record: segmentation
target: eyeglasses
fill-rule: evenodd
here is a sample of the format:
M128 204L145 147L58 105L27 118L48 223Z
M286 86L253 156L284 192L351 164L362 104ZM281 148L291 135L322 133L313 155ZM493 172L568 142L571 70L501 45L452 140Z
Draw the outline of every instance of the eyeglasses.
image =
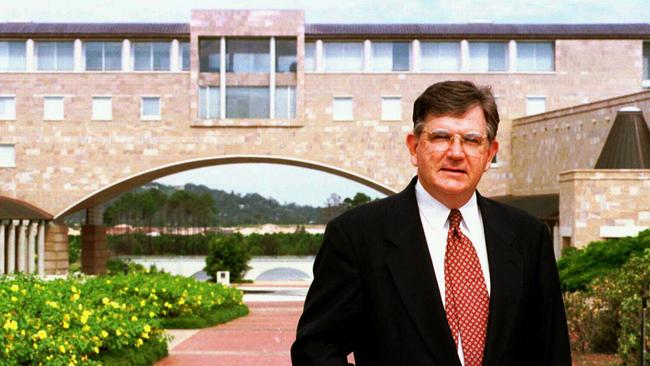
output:
M454 138L459 138L462 149L467 155L476 156L483 154L483 148L488 137L477 132L468 132L462 135L458 134L454 134L446 130L435 130L431 132L423 131L423 133L427 139L433 151L447 151L453 143Z

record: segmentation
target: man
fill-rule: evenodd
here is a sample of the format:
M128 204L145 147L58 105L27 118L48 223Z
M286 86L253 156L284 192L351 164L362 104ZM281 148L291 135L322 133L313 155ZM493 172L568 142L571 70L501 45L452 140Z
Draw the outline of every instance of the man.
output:
M499 119L495 102L490 90L465 81L448 81L432 85L415 101L413 115L414 127L405 140L413 163L417 168L417 176L402 193L349 211L328 223L323 244L314 264L314 279L306 299L304 311L298 325L297 338L291 349L293 365L347 365L347 355L353 352L356 365L435 365L444 366L541 365L556 366L571 365L566 320L549 232L545 225L524 212L486 199L475 190L498 149L496 135Z

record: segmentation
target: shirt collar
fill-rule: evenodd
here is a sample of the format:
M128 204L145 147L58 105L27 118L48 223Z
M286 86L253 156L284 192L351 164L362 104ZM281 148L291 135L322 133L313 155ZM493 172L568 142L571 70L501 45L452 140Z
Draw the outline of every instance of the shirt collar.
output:
M428 193L418 179L415 187L417 203L422 214L425 215L430 224L436 228L441 228L448 229L448 224L447 219L451 210ZM478 208L476 192L474 192L468 201L459 209L463 218L461 225L470 235L480 233L482 225L480 213Z

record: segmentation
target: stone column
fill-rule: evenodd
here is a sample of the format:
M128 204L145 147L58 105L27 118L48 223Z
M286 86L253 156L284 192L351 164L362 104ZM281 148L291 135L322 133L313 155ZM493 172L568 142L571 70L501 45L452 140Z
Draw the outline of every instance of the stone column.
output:
M18 224L20 220L10 220L9 222L7 238L7 261L6 274L12 274L15 272L16 262L16 240L15 242L16 235L15 228Z
M179 49L180 51L179 43L178 39L174 39L171 41L170 52L170 71L173 72L177 72L181 70L180 60L180 56Z
M324 70L323 55L323 41L319 39L319 40L316 41L315 52L315 72L323 72Z
M363 62L362 69L363 67L363 72L367 73L373 71L373 61L372 48L372 44L370 40L365 40L363 43Z
M125 38L122 42L122 54L121 67L122 71L132 71L131 56L131 47L130 40L126 39Z
M82 72L84 68L84 59L82 42L80 39L76 39L74 42L73 57L73 67L75 72Z
M36 241L36 237L39 225L38 221L32 221L29 227L28 247L27 258L27 272L32 275L35 271L35 267Z
M42 277L45 275L45 227L48 223L45 221L40 221L38 228L38 237L37 256L38 266L37 264L38 275Z
M508 71L511 72L516 72L517 70L517 45L515 40L510 40L508 44Z
M61 223L53 221L49 221L46 230L45 229L43 264L45 274L55 275L67 274L69 266L68 259L68 230L67 226Z
M411 50L411 61L412 59L411 66L411 71L414 72L419 72L421 68L420 67L421 56L420 45L420 41L418 40L414 40L412 41Z
M5 265L6 235L5 230L5 225L7 225L7 221L1 219L0 224L0 275L5 273L6 268Z
M35 50L34 43L33 39L28 39L26 43L26 70L27 72L31 72L36 70L35 55Z
M106 266L109 254L106 245L106 229L101 220L102 208L96 207L87 210L86 225L82 225L81 241L82 239L81 257L82 271L86 274L102 274L106 272Z
M461 60L460 71L467 72L470 70L470 63L469 46L469 42L466 40L461 40L460 51Z
M17 268L19 272L26 272L27 268L26 263L27 265L27 242L26 229L29 222L28 220L19 220L18 239L18 259Z

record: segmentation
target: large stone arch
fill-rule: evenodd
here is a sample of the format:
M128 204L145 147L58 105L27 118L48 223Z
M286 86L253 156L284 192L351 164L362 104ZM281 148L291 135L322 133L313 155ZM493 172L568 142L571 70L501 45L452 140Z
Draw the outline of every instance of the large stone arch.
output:
M165 176L193 169L221 165L248 163L263 163L276 164L300 167L311 169L333 174L359 183L374 189L382 193L389 195L396 193L393 189L368 177L340 168L320 162L290 157L255 155L229 155L223 156L191 159L160 166L138 173L112 183L90 194L69 206L55 215L56 219L83 209L91 209L121 194L139 186Z
M278 164L308 168L329 173L355 181L386 194L394 194L394 190L372 179L347 170L320 162L289 157L262 155L228 155L211 157L191 159L163 165L140 172L109 184L104 187L89 194L56 214L55 218L60 218L66 215L83 209L87 209L87 218L86 225L82 226L82 269L85 273L92 274L105 273L109 253L106 248L106 229L101 222L101 210L94 209L111 199L134 188L159 178L172 174L203 167L232 164L251 163L263 163Z

